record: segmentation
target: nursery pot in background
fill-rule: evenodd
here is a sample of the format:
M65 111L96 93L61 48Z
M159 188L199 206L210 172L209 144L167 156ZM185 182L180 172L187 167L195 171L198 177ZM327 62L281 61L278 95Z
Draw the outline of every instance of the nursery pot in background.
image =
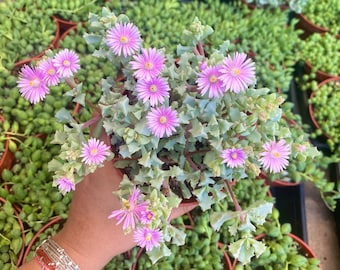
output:
M302 39L306 39L309 36L315 33L325 33L329 31L329 30L323 27L317 25L310 21L305 15L300 13L301 14L296 14L296 15L299 20L299 21L296 26L298 28L304 30L304 32L301 36ZM340 38L340 35L337 35L337 38Z
M319 109L310 101L312 101L314 97L315 99L316 91L320 91L321 88L326 85L332 83L340 82L340 77L333 77L335 78L330 78L325 80L320 83L319 84L317 90L311 92L309 100L310 100L309 107L309 113L311 120L313 124L316 129L320 129L325 137L332 140L333 139L331 134L329 134L323 129L323 125L327 119L325 119L324 118L323 123L320 123L315 114L315 112ZM331 103L327 102L329 104L324 104L324 106L326 106Z
M20 60L13 64L15 69L20 69L23 65L27 64L31 64L30 63L38 60L44 55L46 50L53 49L57 48L55 46L57 43L59 39L60 33L60 27L56 18L52 17L53 20L56 25L56 29L54 35L54 37L49 46L44 50L31 57L26 58L22 60Z
M14 162L15 156L14 158L14 153L11 152L9 148L9 140L6 139L4 142L4 149L3 153L0 153L0 176L4 169L10 169L12 166ZM1 114L0 116L0 121L2 124L5 120L5 119Z
M317 259L317 256L307 243L299 237L292 233L288 233L288 235L293 241L293 242L297 244L298 254L308 259L314 258ZM235 270L242 269L244 268L239 268L240 266L238 261L236 259L233 263L233 269ZM257 240L261 240L265 238L267 236L266 233L261 233L254 238ZM322 270L322 268L320 264L317 266L319 267L318 269ZM287 264L287 269L290 269L289 264ZM262 269L261 267L257 267L256 269ZM299 267L296 269L306 269L304 268L299 268Z
M326 80L335 78L338 76L336 75L330 74L319 69L315 71L315 78L318 83L320 83ZM305 63L305 70L307 74L311 74L313 71L313 66L310 62L306 60Z
M34 252L35 244L38 244L38 241L41 241L45 239L40 239L42 236L46 231L49 228L56 224L62 224L64 221L64 219L60 217L57 216L57 217L52 218L35 233L37 234L35 234L27 245L25 249L25 251L23 255L22 262L23 263L27 262L30 257ZM47 235L44 236L47 237Z

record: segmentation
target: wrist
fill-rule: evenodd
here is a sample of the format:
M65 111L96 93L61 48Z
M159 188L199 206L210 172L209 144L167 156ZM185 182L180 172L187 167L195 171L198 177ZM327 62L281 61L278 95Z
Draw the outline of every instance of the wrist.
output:
M75 263L65 250L56 242L52 238L48 238L42 242L36 250L34 259L39 265L41 269L46 270L80 270L79 266Z
M132 234L125 235L121 226L117 226L112 220L105 219L99 224L85 228L76 227L75 224L85 224L83 223L73 223L68 221L60 232L52 237L67 253L80 268L82 270L102 269L115 256L131 249L135 245L134 243ZM103 222L107 226L100 226Z

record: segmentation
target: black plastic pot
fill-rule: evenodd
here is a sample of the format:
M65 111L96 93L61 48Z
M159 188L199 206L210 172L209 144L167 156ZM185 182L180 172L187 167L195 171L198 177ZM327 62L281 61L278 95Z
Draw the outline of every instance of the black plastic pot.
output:
M340 190L340 164L338 163L336 164L332 164L329 171L330 171L330 175L331 179L335 179L336 183L335 183L338 187ZM336 225L336 229L339 245L340 243L340 200L337 200L337 204L336 208L334 212L334 217Z
M290 223L292 227L292 233L298 236L306 242L308 242L307 225L306 220L305 199L304 184L300 182L298 185L282 187L276 186L270 188L272 196L276 198L275 206L276 206L280 213L280 223Z

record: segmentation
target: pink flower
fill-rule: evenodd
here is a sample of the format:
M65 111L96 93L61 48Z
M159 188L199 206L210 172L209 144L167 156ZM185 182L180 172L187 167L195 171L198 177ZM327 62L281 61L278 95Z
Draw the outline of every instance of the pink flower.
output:
M221 71L220 73L221 66L217 65L219 66L211 66L207 67L198 74L198 77L196 81L198 88L202 96L209 92L209 98L220 97L222 96L224 92L224 88L222 88L222 86L223 82L218 78L221 76Z
M157 105L158 103L162 104L164 102L164 98L169 96L170 87L169 86L167 82L164 78L158 77L160 78L153 78L149 80L138 80L136 86L137 97L143 101L144 103L148 101L149 100L150 101L150 105L153 106Z
M134 61L131 61L131 66L133 70L137 70L133 73L137 79L140 79L149 80L158 76L161 72L164 66L165 58L162 52L158 51L154 48L149 48L147 49L142 49L142 54L134 56Z
M123 226L123 230L131 230L135 229L136 225L140 220L143 212L147 211L147 208L149 203L141 200L141 194L139 189L135 187L134 186L132 193L129 198L128 200L124 199L122 199L122 209L112 211L112 213L107 217L110 219L115 217L117 221L117 225L124 221Z
M140 219L142 224L150 224L154 217L154 213L152 211L146 210L148 211L143 211L141 214L141 215Z
M40 64L37 65L37 69L41 70L44 75L44 80L48 86L53 86L58 85L59 81L60 81L60 77L55 66L54 66L51 58L47 58L49 59L44 59L38 63Z
M177 112L173 110L169 107L166 108L164 107L160 108L151 108L151 111L147 114L146 119L147 117L147 125L152 134L156 136L157 137L162 138L165 133L167 137L171 136L176 130L175 127L179 126L179 121L177 116Z
M80 69L79 61L80 61L76 53L75 52L68 49L63 49L55 55L52 61L54 65L57 70L57 72L61 77L68 78L72 76L76 72Z
M222 151L221 156L224 160L223 159L223 163L225 163L231 168L239 167L243 165L245 163L246 155L244 151L242 149L238 148L230 148L232 149L227 149Z
M159 247L161 242L163 242L163 237L162 233L159 229L143 228L138 228L134 233L134 240L137 244L139 246L142 248L146 247L146 251L150 251L151 250L155 247Z
M234 92L238 93L245 90L250 84L254 83L255 79L255 66L254 62L250 59L246 59L247 55L244 53L239 53L237 51L233 57L229 55L224 59L222 68L219 71L223 74L219 78L223 81L223 85L227 90L229 89Z
M33 67L27 66L29 65L24 65L20 72L19 77L17 84L21 95L33 104L35 104L40 101L44 99L47 93L49 93L49 89L46 85L46 84L44 80L44 75L42 71Z
M57 186L61 193L65 194L66 193L70 192L72 189L74 192L75 188L75 183L70 179L66 177L60 177L56 182Z
M290 153L290 149L285 140L281 139L279 142L273 141L268 142L263 145L265 152L263 152L259 155L261 156L260 160L265 169L269 169L270 173L271 172L277 173L285 169L288 164L288 160Z
M106 157L110 155L110 147L106 145L101 141L95 138L90 138L87 143L83 143L83 145L82 152L80 156L84 158L82 160L85 164L90 165L98 165L105 161Z
M140 48L142 40L140 36L140 33L137 27L131 23L117 23L115 26L107 31L107 44L114 54L119 56L123 54L125 58L126 57L131 55Z

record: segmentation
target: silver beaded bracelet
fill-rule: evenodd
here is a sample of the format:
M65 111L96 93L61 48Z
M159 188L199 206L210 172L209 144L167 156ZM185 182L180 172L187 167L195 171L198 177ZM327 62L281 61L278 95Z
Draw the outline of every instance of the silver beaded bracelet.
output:
M44 240L37 249L35 255L35 259L39 264L43 270L80 270L80 268L67 254L55 241L50 238Z

